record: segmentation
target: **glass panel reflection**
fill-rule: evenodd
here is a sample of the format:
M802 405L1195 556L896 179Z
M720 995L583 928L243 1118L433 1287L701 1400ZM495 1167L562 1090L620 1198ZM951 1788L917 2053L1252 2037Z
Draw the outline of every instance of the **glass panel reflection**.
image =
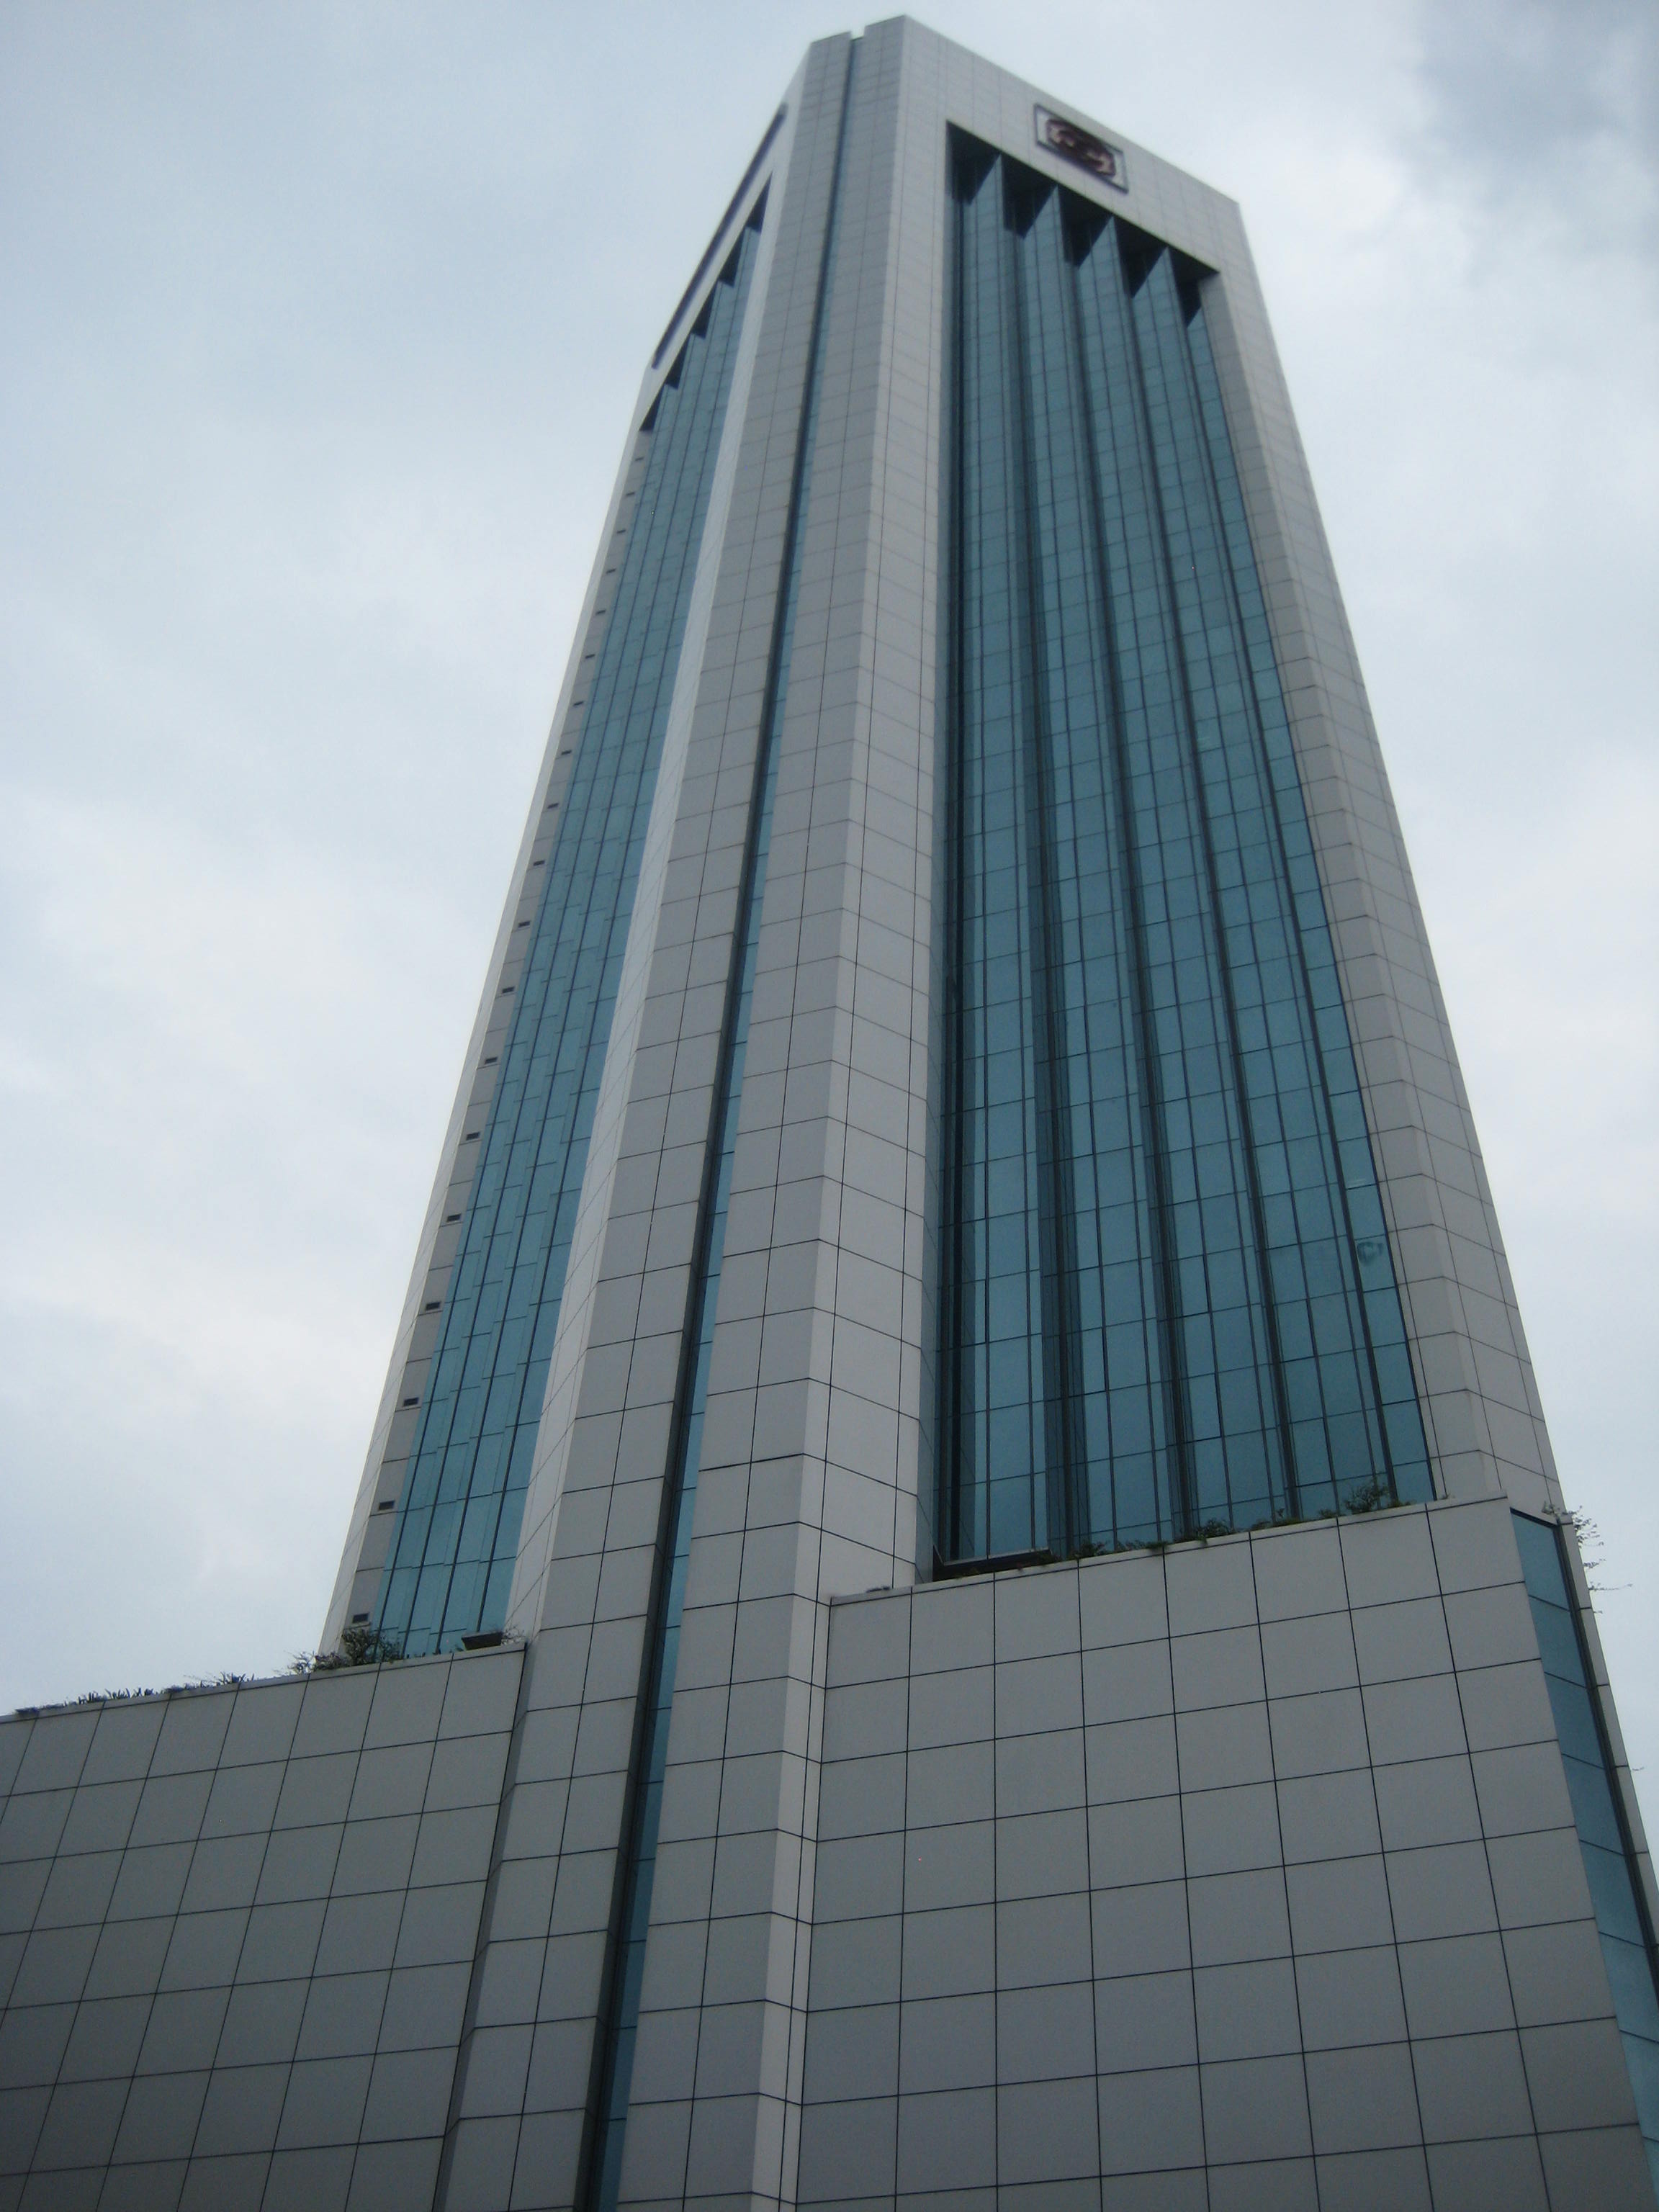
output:
M586 715L489 1114L420 1413L376 1625L412 1655L456 1647L463 1635L500 1626L505 1619L526 1494L641 853L757 238L751 222L729 259L647 420L645 465L587 694Z
M1426 1498L1432 1492L1401 1308L1321 888L1195 270L1101 211L962 137L955 141L950 548L946 1092L944 1115L940 1549L954 1559L1121 1545Z

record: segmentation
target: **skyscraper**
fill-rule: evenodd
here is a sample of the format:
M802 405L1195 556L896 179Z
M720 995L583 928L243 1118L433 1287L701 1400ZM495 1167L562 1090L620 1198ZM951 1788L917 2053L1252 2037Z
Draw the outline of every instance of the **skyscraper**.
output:
M404 1664L35 1719L5 1731L17 1973L9 2017L15 2203L529 2206L1652 2207L1659 2119L1655 1886L1583 1575L1355 656L1236 207L1103 126L902 19L814 46L770 124L647 367L483 992L326 1628L383 1637Z

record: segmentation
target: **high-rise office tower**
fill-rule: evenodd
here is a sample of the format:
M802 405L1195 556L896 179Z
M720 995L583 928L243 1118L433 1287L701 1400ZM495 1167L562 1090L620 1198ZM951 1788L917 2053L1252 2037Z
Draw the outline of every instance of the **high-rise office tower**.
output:
M495 946L327 1626L390 1639L404 1663L39 1718L6 1732L17 1970L5 2049L38 2054L8 2092L15 2203L374 2207L903 2206L1188 2211L1651 2208L1659 2104L1654 1884L1585 1587L1358 670L1236 208L1106 128L902 20L811 49L648 366Z

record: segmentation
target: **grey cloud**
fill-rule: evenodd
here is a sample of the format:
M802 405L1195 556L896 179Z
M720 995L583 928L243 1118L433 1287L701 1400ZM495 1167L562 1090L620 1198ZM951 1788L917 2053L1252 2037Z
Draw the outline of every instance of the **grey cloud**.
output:
M1644 0L1431 0L1421 16L1420 80L1429 104L1427 137L1433 157L1474 173L1489 196L1506 203L1542 189L1549 203L1584 220L1653 237L1659 169L1659 11Z

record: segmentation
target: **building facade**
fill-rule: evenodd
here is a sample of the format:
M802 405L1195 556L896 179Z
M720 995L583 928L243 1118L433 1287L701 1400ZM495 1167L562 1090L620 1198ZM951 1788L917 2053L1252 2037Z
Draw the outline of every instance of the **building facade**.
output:
M0 1729L0 2207L855 2207L1651 2209L1659 2116L1654 1874L1399 828L1253 268L1232 202L906 20L810 50L647 368L495 945L325 1633L380 1635L402 1663L24 1717Z

